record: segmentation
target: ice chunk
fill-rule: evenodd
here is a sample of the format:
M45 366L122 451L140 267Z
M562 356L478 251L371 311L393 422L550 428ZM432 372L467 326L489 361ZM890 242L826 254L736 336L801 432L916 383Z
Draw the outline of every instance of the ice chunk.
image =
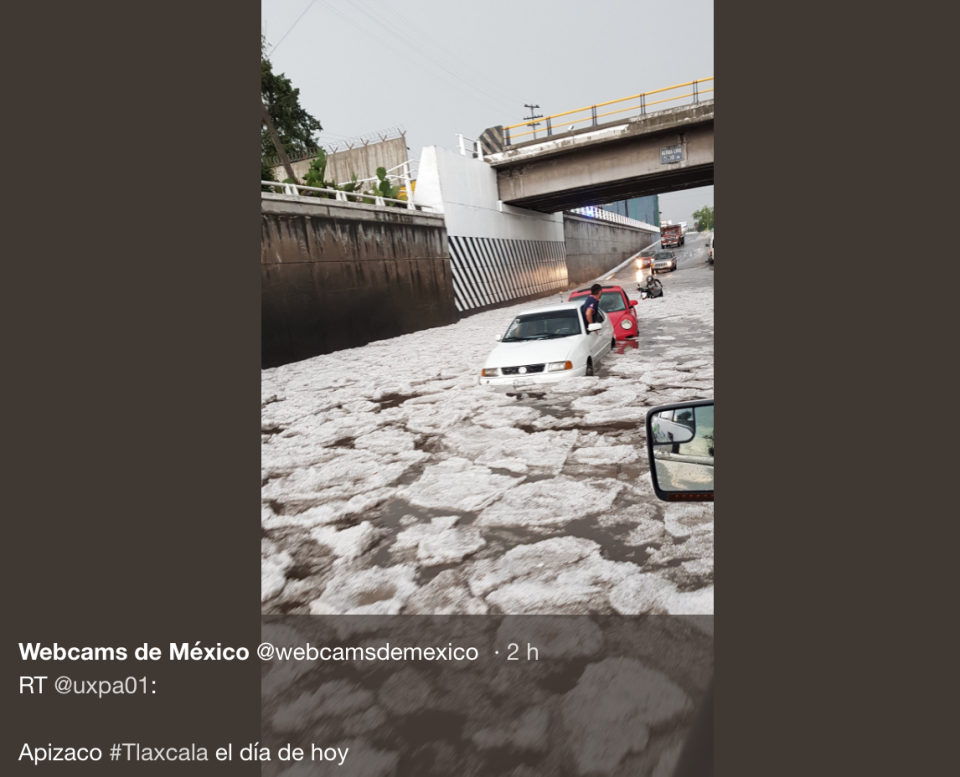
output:
M406 431L394 428L387 428L378 430L355 438L354 445L355 449L367 450L380 454L389 455L401 451L412 451L420 436Z
M459 561L483 547L486 543L477 529L470 527L456 527L457 516L435 517L429 524L418 524L403 531L397 537L396 545L401 548L406 547L417 547L417 561L426 566L432 566Z
M702 503L686 504L668 503L665 509L664 522L666 529L673 535L677 537L684 537L697 532L713 531L714 519L714 503Z
M580 538L558 537L538 543L513 548L501 557L477 562L469 581L471 592L482 596L508 614L565 613L571 614L606 611L609 607L607 597L612 587L638 572L639 568L632 563L608 561L600 556L598 543Z
M453 570L444 570L426 585L421 588L409 599L405 609L405 614L433 614L437 615L456 614L486 614L489 608L483 600L472 596L466 586L461 583L458 573Z
M410 468L428 456L421 451L407 451L388 457L362 450L343 449L328 457L321 466L298 470L268 482L261 490L263 500L278 499L288 503L292 501L320 503L341 499L348 500L359 494L389 485Z
M562 716L571 751L579 774L612 774L628 752L641 752L648 743L651 728L668 723L691 711L693 705L687 694L663 674L629 658L609 658L599 663L588 666L575 687L565 695L562 701Z
M513 488L525 479L493 474L487 467L476 465L465 459L453 458L436 465L428 466L418 481L398 492L398 497L405 499L411 504L426 508L447 509L469 512L480 510Z
M336 557L350 559L357 558L374 545L382 532L368 522L362 522L355 526L337 531L336 527L324 526L313 529L311 535L317 542L331 549Z
M578 438L578 431L549 431L529 433L513 428L472 428L467 430L447 433L444 445L462 456L474 459L476 463L509 469L515 472L525 473L532 469L545 470L555 474L561 470L568 455Z
M274 713L270 721L273 728L278 731L291 732L305 730L316 720L327 717L339 717L361 712L369 707L374 697L373 693L347 680L335 680L323 684L315 691L302 693L294 701L285 703Z
M415 581L416 570L413 565L405 564L386 568L375 566L369 569L357 570L345 566L338 571L337 575L327 586L320 598L310 603L311 614L361 614L394 615L399 613L407 600L417 589Z
M534 421L540 417L540 412L533 408L518 405L514 406L502 406L491 409L473 416L472 420L474 424L491 428L511 428Z
M628 445L611 445L611 446L579 448L572 453L571 459L581 464L602 465L616 464L637 461L638 457L634 446Z
M623 487L617 480L601 479L586 481L560 477L519 485L505 494L502 499L482 512L477 521L478 526L496 526L549 527L565 523L592 513L607 510Z
M581 426L602 426L607 424L629 422L638 430L642 430L646 412L646 408L639 406L631 407L609 408L596 409L586 413L581 422Z
M626 615L633 615L647 613L658 613L694 615L714 614L714 585L692 592L680 592L672 582L653 574L641 574L627 579L618 584L610 593L610 603L617 612Z
M293 565L293 560L287 551L279 552L274 543L262 539L261 546L262 559L261 564L261 601L264 602L280 593L286 584L285 572Z
M474 596L484 596L499 587L514 580L535 574L538 569L557 570L569 566L599 550L599 544L586 539L571 537L558 537L531 544L518 546L510 550L499 558L482 560L475 562L469 581L469 587Z
M575 409L588 411L622 407L633 403L637 397L637 393L629 388L619 387L605 390L593 395L580 397L572 402L571 406Z
M547 731L549 722L549 713L546 707L531 707L516 720L494 728L486 728L475 733L471 738L475 745L482 750L502 748L511 746L521 751L542 752L548 747Z

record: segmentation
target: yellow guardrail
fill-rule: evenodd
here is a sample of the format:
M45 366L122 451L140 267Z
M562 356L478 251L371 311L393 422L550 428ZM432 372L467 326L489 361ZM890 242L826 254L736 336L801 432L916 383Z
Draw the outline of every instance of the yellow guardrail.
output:
M713 88L701 89L699 85L714 81L714 77L709 77L633 95L619 99L535 119L504 127L504 142L508 145L517 138L534 134L538 131L535 127L525 132L511 134L510 130L535 125L545 125L545 129L538 130L550 136L554 133L553 120L589 111L589 115L573 120L564 120L563 125L575 125L581 122L589 121L595 126L601 117L637 110L645 114L649 106L656 105L691 97L697 103L701 95L714 92ZM692 86L692 91L687 93L650 101L646 97ZM637 104L598 114L597 109L637 99L641 101Z

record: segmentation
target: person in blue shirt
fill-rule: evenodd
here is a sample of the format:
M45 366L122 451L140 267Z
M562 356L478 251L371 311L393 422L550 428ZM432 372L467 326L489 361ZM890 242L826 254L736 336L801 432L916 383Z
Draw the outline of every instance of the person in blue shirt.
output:
M602 290L602 286L598 284L594 284L590 290L590 295L586 297L581 309L585 321L588 326L593 323L599 322L598 309L598 298Z

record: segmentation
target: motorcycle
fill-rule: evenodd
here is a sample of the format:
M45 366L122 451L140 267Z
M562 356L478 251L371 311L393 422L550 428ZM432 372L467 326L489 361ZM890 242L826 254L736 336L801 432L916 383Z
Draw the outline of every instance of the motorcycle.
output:
M638 290L640 293L641 300L657 298L662 298L664 294L662 285L659 280L650 277L645 284L638 284Z

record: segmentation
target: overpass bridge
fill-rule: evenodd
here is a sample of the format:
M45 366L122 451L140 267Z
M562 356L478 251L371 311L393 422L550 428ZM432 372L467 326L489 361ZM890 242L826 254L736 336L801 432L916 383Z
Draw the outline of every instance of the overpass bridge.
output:
M546 213L555 213L580 207L713 184L714 156L714 100L702 97L713 92L713 77L660 89L511 126L489 128L475 142L474 153L496 170L499 198L505 204ZM648 110L651 106L677 100L689 100L685 105L653 111ZM630 112L637 114L602 122L601 117ZM636 103L601 112L597 110L626 102ZM662 97L678 90L689 90L682 94Z

